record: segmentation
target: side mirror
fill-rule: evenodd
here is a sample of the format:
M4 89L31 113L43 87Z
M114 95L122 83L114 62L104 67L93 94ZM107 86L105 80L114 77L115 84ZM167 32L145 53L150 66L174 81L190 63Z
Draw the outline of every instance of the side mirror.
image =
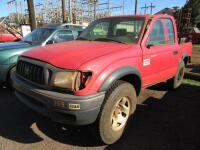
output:
M152 44L148 44L146 47L149 49L155 45Z
M54 40L50 40L45 44L49 45L50 44L54 44L56 42Z

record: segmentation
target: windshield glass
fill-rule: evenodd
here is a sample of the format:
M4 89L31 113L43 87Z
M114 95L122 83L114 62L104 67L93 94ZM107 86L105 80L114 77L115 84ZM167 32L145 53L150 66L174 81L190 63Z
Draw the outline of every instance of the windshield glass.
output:
M21 40L23 41L33 43L33 42L36 43L41 43L45 41L54 31L55 29L42 28L38 28L40 29L37 29L30 33Z
M140 37L141 30L143 26L144 22L144 18L142 17L134 17L130 18L110 18L100 19L95 21L88 26L88 28L86 28L80 36L79 39L85 40L113 42L126 43L126 44L137 43Z

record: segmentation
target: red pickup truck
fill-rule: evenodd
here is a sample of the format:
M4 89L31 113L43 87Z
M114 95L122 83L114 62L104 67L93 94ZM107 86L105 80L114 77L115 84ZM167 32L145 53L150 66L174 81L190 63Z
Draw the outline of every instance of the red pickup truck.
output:
M77 40L34 49L24 53L19 57L15 72L12 75L13 84L17 98L34 110L50 118L54 121L74 125L85 125L92 124L92 130L95 130L96 135L106 144L111 144L117 141L123 133L129 119L134 113L138 102L137 98L140 93L141 89L162 82L166 82L171 88L175 89L180 86L183 78L185 66L189 62L192 50L192 45L190 42L182 44L179 43L175 21L173 17L166 15L132 15L126 16L109 17L97 20L92 23L85 29Z

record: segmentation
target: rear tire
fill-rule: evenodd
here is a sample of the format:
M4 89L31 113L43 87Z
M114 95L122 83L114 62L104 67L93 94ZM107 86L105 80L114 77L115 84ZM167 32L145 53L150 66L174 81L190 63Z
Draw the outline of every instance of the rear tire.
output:
M183 80L184 76L185 68L185 64L183 60L181 60L181 63L180 61L179 66L176 74L175 77L174 77L171 79L167 81L167 83L170 89L174 90L178 88L181 84Z
M107 91L105 99L98 117L95 124L95 132L97 135L101 140L103 142L107 144L111 144L117 141L122 135L127 125L128 120L130 116L131 115L135 112L136 108L137 100L135 89L131 84L123 81L116 81L111 88Z

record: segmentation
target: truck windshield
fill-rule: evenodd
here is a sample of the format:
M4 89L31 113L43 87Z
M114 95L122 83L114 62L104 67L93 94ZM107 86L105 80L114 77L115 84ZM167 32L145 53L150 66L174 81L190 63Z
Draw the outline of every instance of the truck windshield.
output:
M107 42L115 42L122 43L126 44L137 43L140 37L142 26L143 28L144 20L146 20L142 17L128 17L126 18L110 18L100 19L95 21L88 26L89 27L85 29L79 37L78 39L81 40L100 41Z
M42 28L38 28L40 29L37 29L30 33L21 40L23 41L31 44L34 43L41 43L45 41L55 30L55 29Z

